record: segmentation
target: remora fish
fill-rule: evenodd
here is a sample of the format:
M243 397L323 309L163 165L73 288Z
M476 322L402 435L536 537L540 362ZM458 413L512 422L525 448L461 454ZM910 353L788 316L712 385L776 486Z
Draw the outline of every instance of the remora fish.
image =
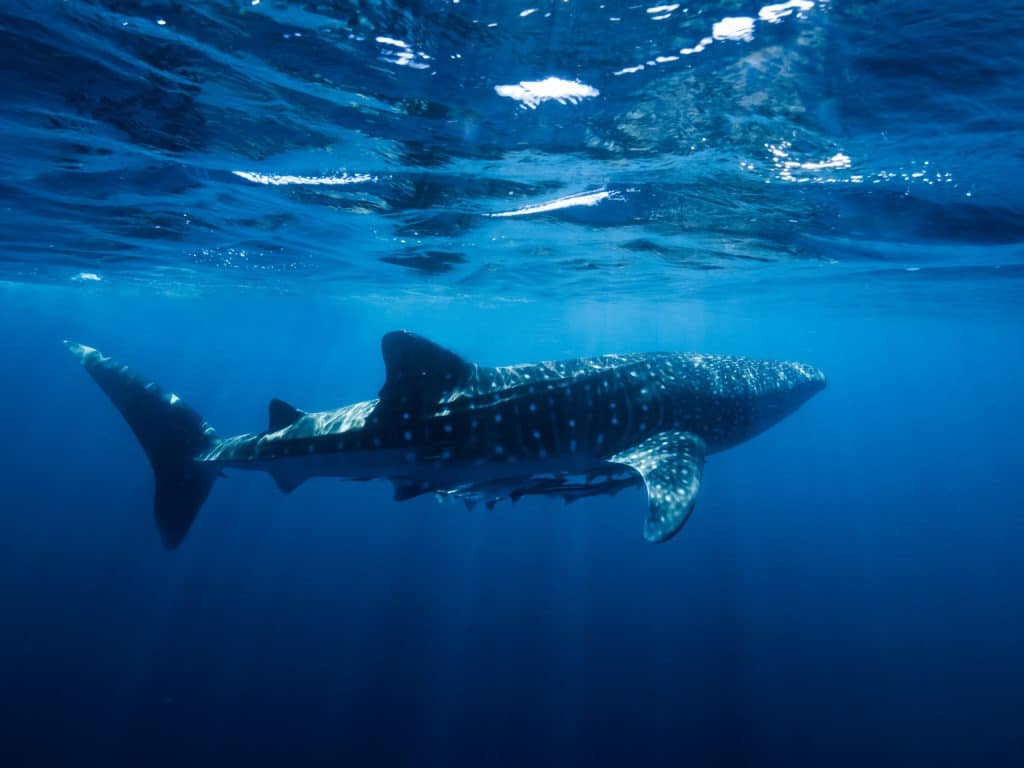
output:
M396 501L431 492L491 506L500 499L549 494L569 501L643 484L649 500L643 536L650 541L665 541L679 530L693 511L706 455L741 443L784 418L826 385L824 374L810 365L714 355L667 353L613 355L498 367L475 365L427 339L401 330L381 339L387 378L376 399L310 414L277 399L270 401L267 431L223 438L175 394L168 393L91 347L65 342L126 419L149 458L155 475L155 518L164 544L170 549L180 544L223 468L266 470L286 494L312 476L331 476L357 480L387 478L394 484Z

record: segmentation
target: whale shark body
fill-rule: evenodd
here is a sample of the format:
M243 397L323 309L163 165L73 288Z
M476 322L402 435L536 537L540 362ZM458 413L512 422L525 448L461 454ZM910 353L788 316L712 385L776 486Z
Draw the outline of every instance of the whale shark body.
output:
M528 495L557 496L569 501L643 484L649 501L643 533L649 541L664 541L681 529L695 506L706 456L743 442L784 418L825 386L825 375L810 365L714 355L671 353L626 354L497 367L477 365L416 334L397 330L381 339L387 379L376 398L329 411L307 413L276 398L270 402L267 431L223 438L182 400L89 346L65 342L120 411L145 450L155 474L155 521L168 549L180 545L217 478L226 468L268 471L282 491L291 492L310 477L329 476L357 480L387 478L394 484L396 501L432 493L487 505Z

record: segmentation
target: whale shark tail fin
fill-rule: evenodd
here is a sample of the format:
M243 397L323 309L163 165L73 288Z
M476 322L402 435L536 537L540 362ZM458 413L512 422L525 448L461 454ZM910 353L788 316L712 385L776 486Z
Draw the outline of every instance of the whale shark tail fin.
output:
M170 549L177 547L183 539L210 491L219 471L214 467L194 460L220 440L215 432L198 413L185 404L177 395L165 392L153 382L143 379L124 366L92 348L65 340L66 345L122 414L147 454L155 476L154 514L164 546Z

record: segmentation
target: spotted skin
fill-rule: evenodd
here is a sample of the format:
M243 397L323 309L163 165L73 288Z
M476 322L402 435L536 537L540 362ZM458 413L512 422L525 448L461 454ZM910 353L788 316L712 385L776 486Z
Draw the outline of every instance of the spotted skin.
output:
M201 466L269 471L281 489L290 492L311 476L333 476L361 480L387 477L395 486L395 499L402 500L430 492L492 507L497 500L552 494L571 501L640 484L646 487L650 509L643 533L651 541L663 541L678 531L692 511L699 490L705 456L745 441L785 417L826 385L822 373L809 365L713 355L670 353L612 355L491 368L467 362L454 353L410 332L389 333L381 340L387 378L377 398L325 412L305 413L278 399L270 403L270 426L266 432L205 440L205 449L187 459Z
M389 477L395 485L395 499L404 500L427 492L487 504L528 495L559 495L568 500L617 491L640 482L646 485L651 506L644 536L660 542L677 531L694 507L705 456L744 441L784 417L825 384L821 373L808 365L712 355L659 353L619 355L497 367L473 365L421 337L400 331L386 336L382 345L388 377L378 399L323 413L303 414L281 430L227 439L199 459L244 468L261 468L281 461L295 468L275 473L283 489L296 486L296 476Z
M644 525L644 538L654 542L666 541L680 529L693 510L699 490L707 446L700 437L691 433L669 430L651 436L635 447L610 457L609 461L633 467L643 480L648 493L649 513Z

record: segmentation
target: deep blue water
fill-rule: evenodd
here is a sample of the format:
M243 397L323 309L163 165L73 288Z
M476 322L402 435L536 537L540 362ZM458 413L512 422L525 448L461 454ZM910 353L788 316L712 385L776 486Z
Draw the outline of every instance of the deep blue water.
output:
M1020 403L1024 370L1024 5L1011 1L944 7L922 2L624 4L559 2L11 2L0 8L0 399L5 438L0 453L0 759L3 765L950 765L1019 765L1024 759L1024 410ZM471 511L426 497L395 504L390 484L313 480L286 497L263 475L236 472L218 483L180 550L164 551L152 521L153 474L129 429L59 342L66 337L96 346L179 393L223 434L262 430L271 396L316 410L374 396L383 379L379 337L396 328L411 328L480 363L497 364L625 351L688 350L807 361L829 374L829 388L763 436L709 459L696 512L676 539L652 546L640 536L646 503L639 489L567 505L538 498Z

